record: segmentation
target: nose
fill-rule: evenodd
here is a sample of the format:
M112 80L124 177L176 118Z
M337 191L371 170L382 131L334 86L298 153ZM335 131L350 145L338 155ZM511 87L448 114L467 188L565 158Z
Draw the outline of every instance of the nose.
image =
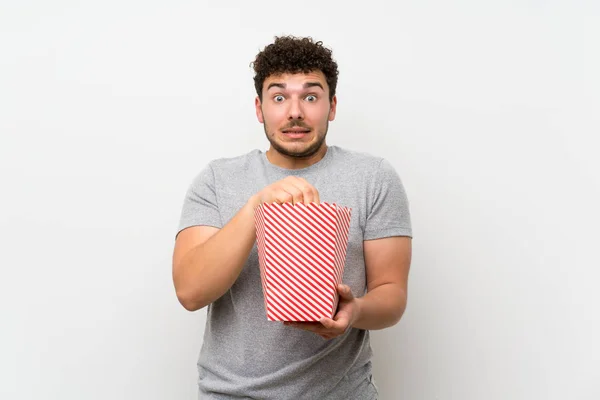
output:
M291 99L288 104L290 104L289 108L289 112L288 119L291 120L303 120L304 117L302 108L301 103L301 101L297 99Z

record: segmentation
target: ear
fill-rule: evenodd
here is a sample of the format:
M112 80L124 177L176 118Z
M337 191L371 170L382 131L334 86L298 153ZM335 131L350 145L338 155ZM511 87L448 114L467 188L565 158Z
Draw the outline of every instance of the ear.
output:
M337 97L336 95L332 98L331 102L329 114L329 118L328 116L329 121L333 121L335 119L337 103Z
M255 101L255 107L256 115L258 120L262 125L264 122L263 113L262 113L260 97L256 96Z

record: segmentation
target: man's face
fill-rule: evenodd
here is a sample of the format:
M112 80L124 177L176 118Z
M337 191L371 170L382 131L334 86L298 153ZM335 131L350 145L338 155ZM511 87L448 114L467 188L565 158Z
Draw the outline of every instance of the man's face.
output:
M329 102L329 89L324 75L320 70L309 73L271 75L264 81L262 92L262 101L257 97L255 102L257 118L264 126L265 133L273 149L284 156L299 158L309 157L317 152L324 145L328 127L328 121L334 121L337 101L335 97Z

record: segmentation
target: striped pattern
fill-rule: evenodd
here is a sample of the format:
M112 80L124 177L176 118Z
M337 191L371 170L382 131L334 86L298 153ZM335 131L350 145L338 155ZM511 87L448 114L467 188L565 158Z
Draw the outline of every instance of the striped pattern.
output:
M255 211L256 230L261 279L267 318L272 321L317 321L323 317L332 318L337 307L338 297L336 285L342 281L351 215L351 209L327 203L305 205L301 203L293 205L289 203L273 203L260 205Z

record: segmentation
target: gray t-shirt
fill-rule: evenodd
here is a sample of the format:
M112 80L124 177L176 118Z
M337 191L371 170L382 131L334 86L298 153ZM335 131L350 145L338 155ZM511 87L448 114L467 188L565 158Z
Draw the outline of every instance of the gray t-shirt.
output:
M267 322L260 277L256 242L240 275L232 287L220 298L207 307L207 318L203 343L198 362L200 399L215 399L373 399L377 397L371 371L371 350L368 331L353 328L335 339L326 340L313 333L285 326L280 322ZM190 226L206 225L222 228L253 195L265 187L290 175L303 177L319 191L320 201L352 207L348 247L343 279L357 297L366 294L366 284L363 241L392 236L412 236L408 199L400 178L392 166L384 159L330 145L325 156L318 162L306 168L289 170L271 164L263 151L255 150L238 157L213 160L193 180L185 197L178 232Z

